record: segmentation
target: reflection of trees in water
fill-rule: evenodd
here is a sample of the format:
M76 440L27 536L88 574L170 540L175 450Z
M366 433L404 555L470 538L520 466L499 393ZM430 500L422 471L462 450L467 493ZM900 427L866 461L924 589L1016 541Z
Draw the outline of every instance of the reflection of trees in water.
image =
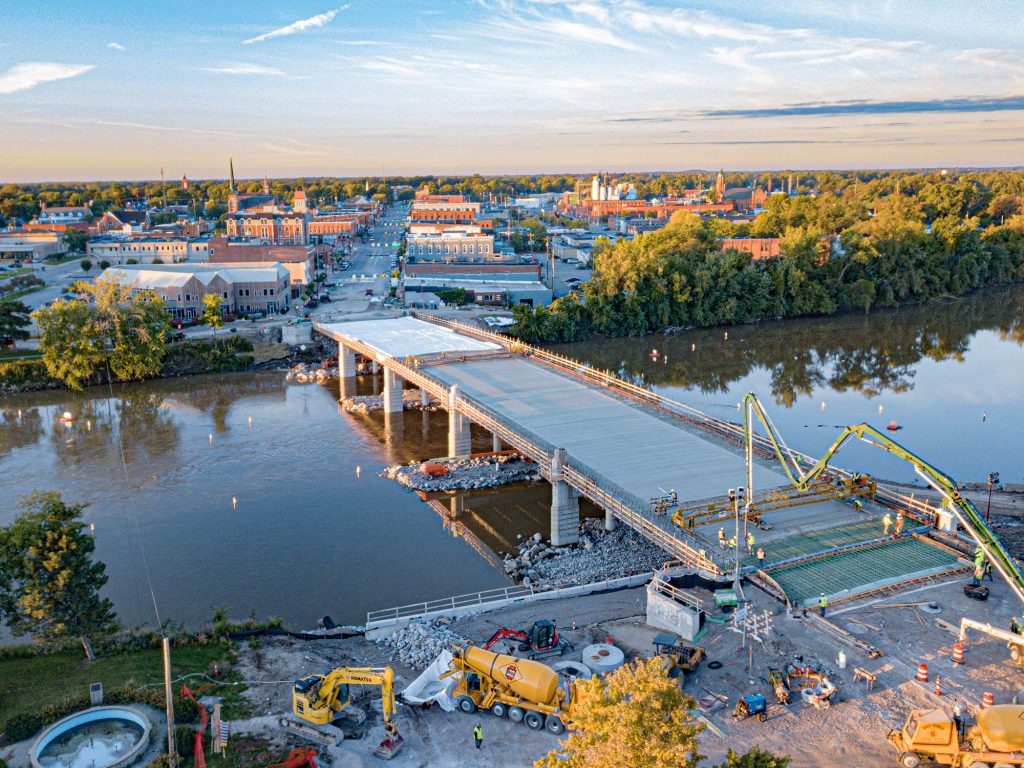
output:
M50 439L55 455L64 463L71 465L91 465L105 471L115 448L112 443L113 403L105 397L85 400L70 404L60 404L51 412ZM58 421L65 410L70 412L75 420L65 423Z
M20 409L14 408L0 413L0 456L5 456L14 449L32 445L39 441L44 431L42 416L38 408L28 408Z
M254 376L206 377L189 385L187 380L176 380L179 388L173 391L172 399L180 403L211 414L216 432L222 433L227 431L227 419L232 404L243 397L268 396L284 402L286 395L286 383L280 374L267 374Z
M125 392L115 405L121 430L127 460L132 461L138 458L158 459L175 450L178 442L178 431L172 415L162 407L164 399L162 394L156 392L133 389ZM144 451L145 457L137 455L140 449Z
M825 384L837 391L853 390L870 397L886 392L900 392L912 389L916 366L925 358L937 361L964 359L972 336L980 330L996 330L1002 340L1024 345L1024 287L982 291L959 301L878 312L869 316L851 315L820 319L796 319L750 326L691 330L676 336L654 336L637 339L612 339L558 346L557 351L588 361L598 368L621 371L630 378L640 375L650 385L696 388L705 393L727 392L733 383L761 367L769 372L773 396L779 405L792 406L798 398ZM662 355L656 360L647 357L653 347Z

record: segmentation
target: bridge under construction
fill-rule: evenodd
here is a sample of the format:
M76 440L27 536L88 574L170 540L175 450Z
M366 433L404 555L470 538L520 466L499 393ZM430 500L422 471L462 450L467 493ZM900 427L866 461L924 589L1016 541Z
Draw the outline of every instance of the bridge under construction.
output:
M604 510L607 529L624 522L663 548L669 556L714 575L726 577L734 571L735 551L721 545L719 531L746 552L746 533L753 534L765 557L759 562L752 551L742 558L741 569L780 598L794 605L809 605L823 589L834 602L906 582L948 576L964 567L955 539L938 531L939 509L833 466L805 487L795 488L769 438L752 435L749 479L744 427L712 416L574 360L472 326L432 317L402 318L315 324L315 330L338 343L342 395L353 390L357 355L367 358L382 372L385 420L402 411L405 386L420 388L423 399L440 401L448 411L448 455L470 454L470 423L480 425L492 433L496 450L508 445L533 459L551 485L550 533L553 545L574 543L579 537L579 499L584 496ZM905 523L897 537L883 527L882 516L902 513ZM748 494L742 503L729 496L729 490L743 486Z

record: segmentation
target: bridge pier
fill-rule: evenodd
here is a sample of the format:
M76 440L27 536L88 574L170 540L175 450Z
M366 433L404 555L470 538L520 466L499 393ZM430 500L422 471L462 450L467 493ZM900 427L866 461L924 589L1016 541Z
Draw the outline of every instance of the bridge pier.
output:
M384 365L384 382L383 405L385 413L394 413L401 412L404 406L403 401L403 381L391 367Z
M500 438L497 434L492 434L492 452L498 452L502 450L502 442Z
M420 392L421 394L421 407L425 410L429 405L429 393L427 389L421 388Z
M379 371L378 363L376 359L371 359L371 374L377 375Z
M579 498L575 490L564 479L562 470L567 456L565 449L556 449L552 455L551 472L552 497L551 514L551 543L555 547L579 542Z
M470 419L455 409L458 396L458 384L452 386L449 393L448 413L449 417L448 456L455 456L468 455L472 451L471 444Z
M339 369L339 377L343 379L357 376L356 361L356 353L351 348L339 343L338 347Z
M606 531L613 531L617 528L618 522L609 508L605 512L605 520L604 527Z

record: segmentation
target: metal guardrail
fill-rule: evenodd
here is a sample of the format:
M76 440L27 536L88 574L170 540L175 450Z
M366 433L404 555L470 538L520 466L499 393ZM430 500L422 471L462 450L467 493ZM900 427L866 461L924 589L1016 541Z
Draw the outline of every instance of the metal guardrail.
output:
M502 600L521 598L535 594L533 588L528 586L517 585L461 595L370 612L367 615L367 625L382 621L413 618L434 612L466 608Z

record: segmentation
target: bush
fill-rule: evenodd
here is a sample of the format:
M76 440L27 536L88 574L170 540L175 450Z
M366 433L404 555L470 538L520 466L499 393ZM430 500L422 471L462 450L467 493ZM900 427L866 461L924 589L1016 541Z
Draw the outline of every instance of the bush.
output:
M99 261L98 265L101 270L105 270L111 266L110 262L106 260L103 260Z
M125 264L130 265L135 265L139 263L138 259L130 258L126 260ZM162 756L166 758L166 755Z
M23 713L12 717L6 722L4 733L7 741L11 743L21 741L30 738L36 734L42 726L42 720L39 715L28 713Z
M85 272L89 272L94 264L88 259L84 259L80 261L80 265L81 269Z

